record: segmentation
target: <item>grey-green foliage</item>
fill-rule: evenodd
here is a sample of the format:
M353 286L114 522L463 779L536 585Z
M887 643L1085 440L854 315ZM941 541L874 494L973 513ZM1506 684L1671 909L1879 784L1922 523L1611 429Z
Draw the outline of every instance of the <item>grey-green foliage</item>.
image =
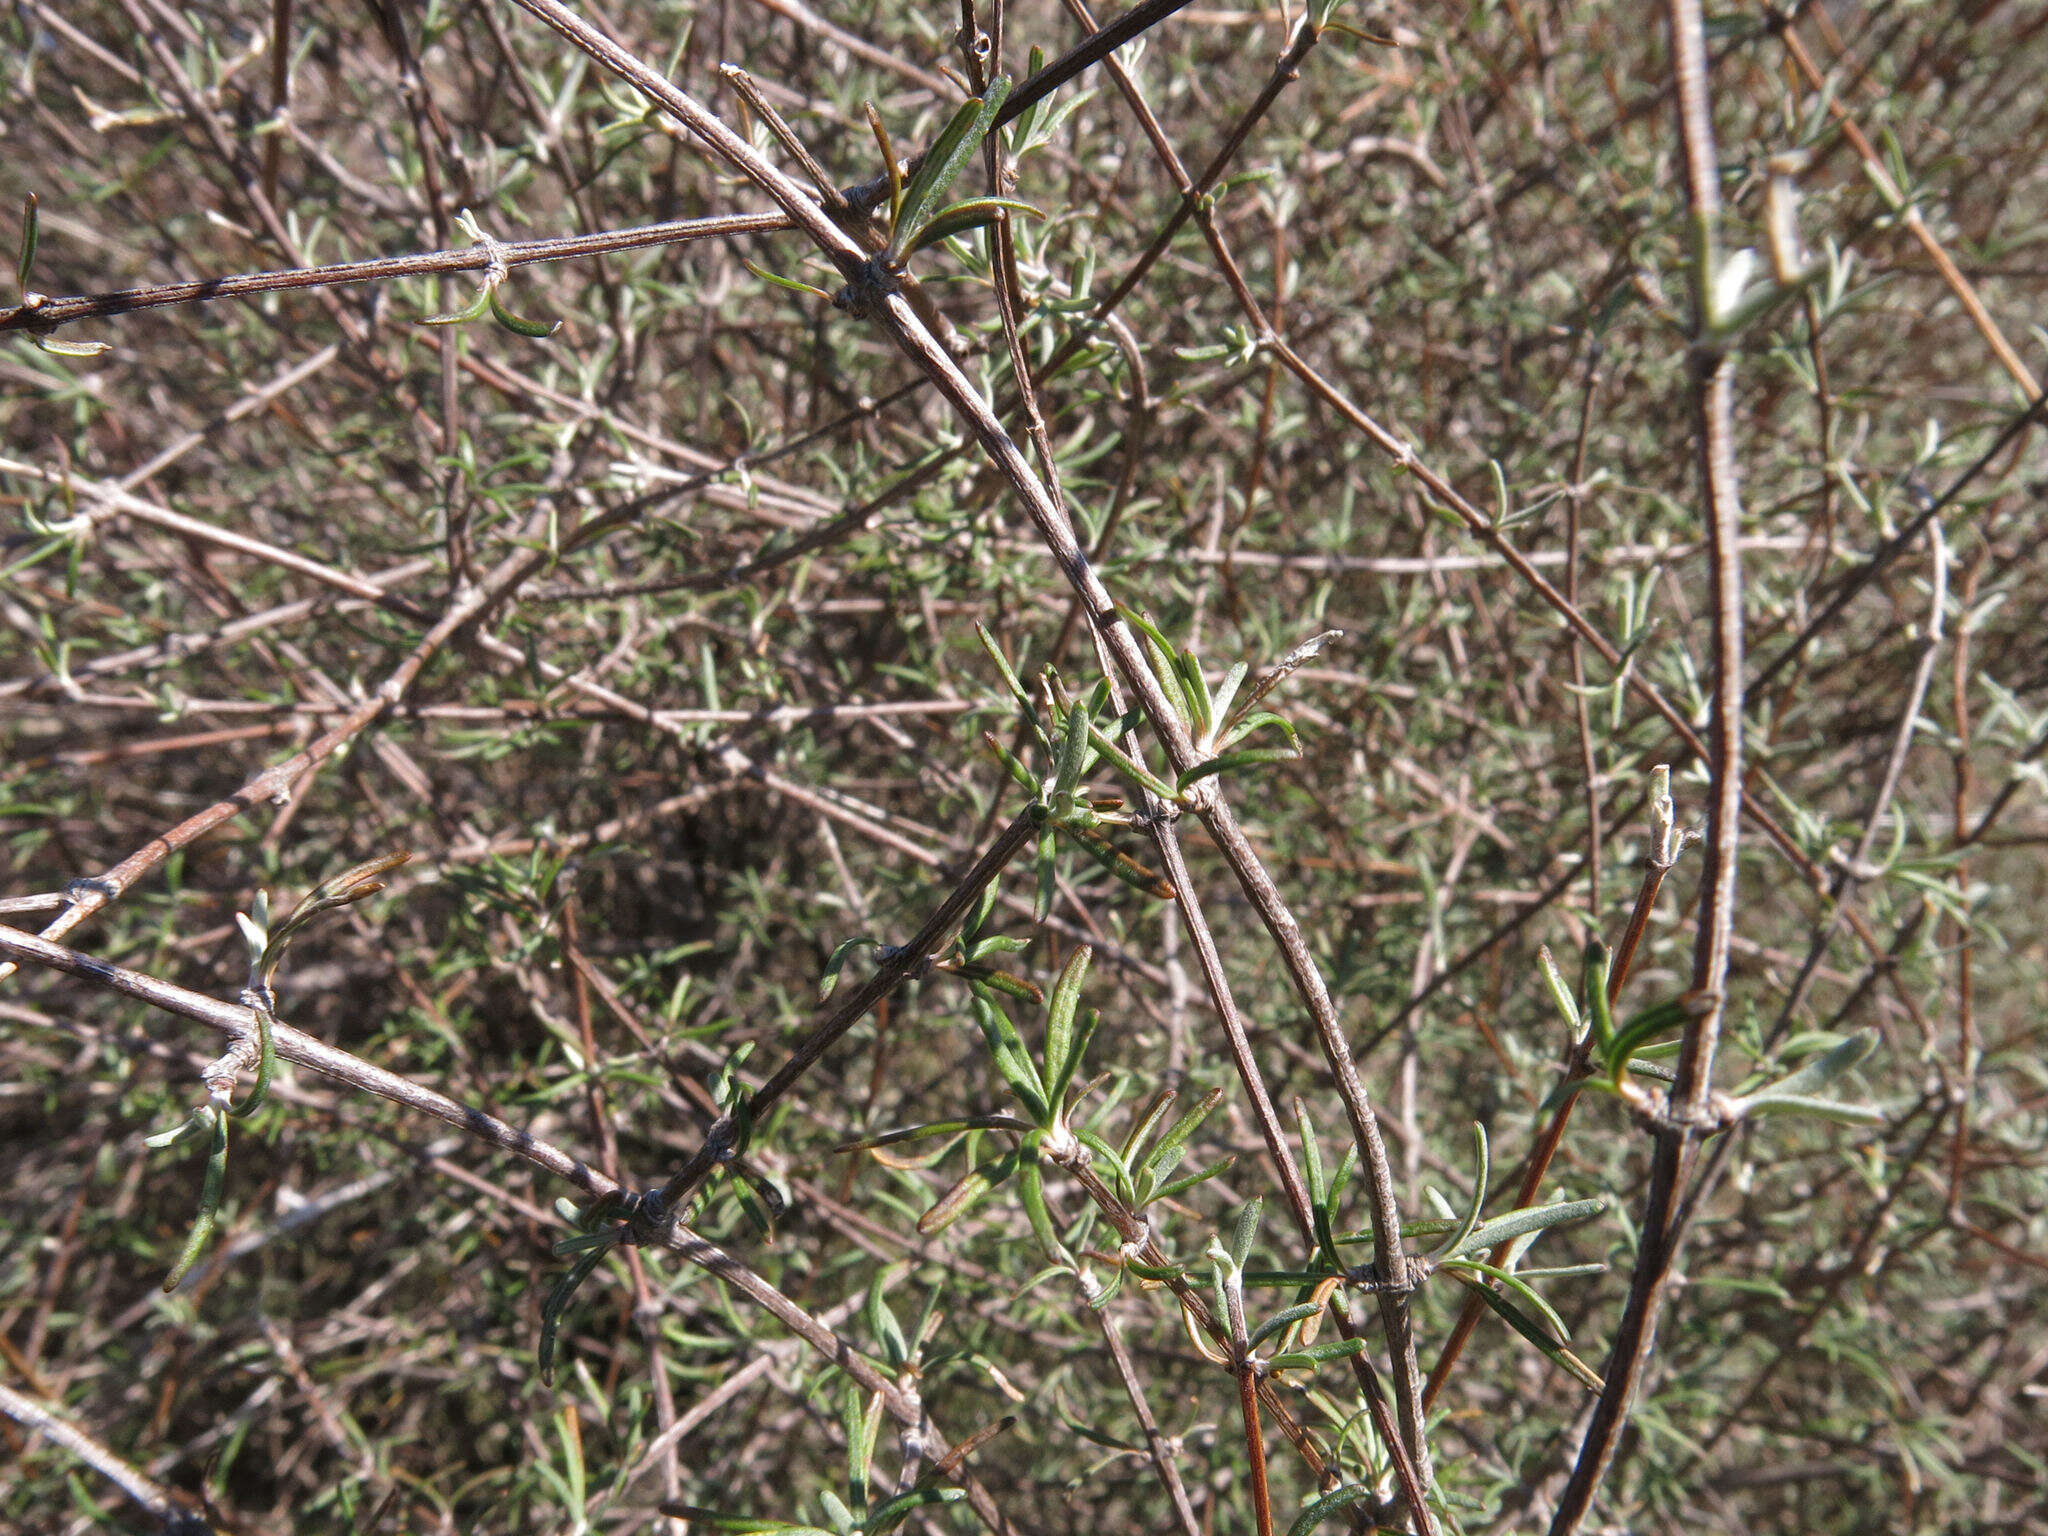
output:
M971 1469L1020 1529L1163 1530L1175 1522L1101 1324L1126 1344L1203 1529L1251 1529L1237 1383L1175 1289L1212 1296L1211 1238L1255 1198L1265 1219L1245 1264L1246 1335L1267 1361L1335 1339L1328 1285L1384 1370L1367 1181L1328 1074L1270 938L1195 813L1220 795L1286 897L1386 1123L1405 1254L1425 1259L1459 1234L1413 1302L1421 1366L1477 1293L1478 1326L1435 1402L1447 1521L1523 1529L1553 1483L1640 1253L1651 1138L1669 1127L1711 787L1645 689L1699 730L1714 678L1693 371L1731 348L1733 449L1743 507L1747 791L1722 1050L1697 1165L1708 1174L1626 1444L1587 1525L1729 1531L2026 1528L2048 1518L2028 1412L2044 1290L2039 423L1927 241L2037 373L2047 35L2028 6L1714 10L1709 77L1722 199L1723 326L1697 351L1663 17L1597 0L1584 7L1225 12L1189 7L1118 51L1188 176L1220 179L1192 215L1118 84L1098 65L988 136L981 105L913 200L895 241L902 273L951 324L964 373L993 402L1014 393L995 242L937 238L948 208L1000 193L1012 207L1019 350L1038 371L1045 450L1092 564L1192 741L1218 731L1185 778L1112 702L1072 595L1002 481L885 332L763 291L744 262L798 272L807 246L787 229L522 266L494 292L513 315L562 322L544 342L483 322L493 294L466 278L197 301L0 334L0 898L60 901L401 685L404 696L285 803L253 796L127 886L65 943L222 1002L246 985L255 890L303 890L382 848L418 850L403 898L302 931L277 973L277 1019L547 1140L635 1190L666 1179L890 946L903 944L997 830L1032 813L1044 835L884 1006L746 1130L746 1151L686 1212L693 1230L818 1316L957 1442L1014 1415ZM844 1377L747 1296L678 1256L615 1246L623 1215L454 1127L281 1065L252 1121L192 1116L198 1067L220 1049L195 1024L27 964L0 1008L0 1313L9 1384L60 1409L221 1525L552 1533L648 1519L669 1491L659 1433L718 1392L675 1467L675 1496L728 1517L824 1527L870 1518L931 1464L887 1421L863 1513L849 1490ZM153 31L105 0L0 12L0 198L36 196L3 298L111 292L416 251L465 204L505 243L768 207L670 124L514 6L145 8ZM954 9L811 7L904 66L691 3L579 8L742 130L716 64L749 69L834 182L884 170L863 102L907 159L962 111L963 81L1028 74L1080 34L1051 11L1009 7L999 56L969 64ZM1329 1458L1326 1481L1267 1414L1274 1525L1391 1518L1386 1454L1347 1362L1282 1368L1267 1383ZM1285 1213L1252 1106L1171 897L1197 902L1310 1198L1310 1237ZM107 1483L45 1438L0 1480L0 1527L144 1526ZM1537 948L1620 947L1648 861L1675 853L1612 1008L1572 964L1553 983ZM1129 1259L1077 1164L1022 1155L1059 1108L1092 1173L1158 1249ZM409 680L400 672L453 603L510 558L540 558ZM296 562L175 533L96 497L126 492ZM1064 1050L1048 1053L1048 997L1084 943L1094 954ZM1389 453L1287 366L1307 366L1413 452ZM1524 1208L1522 1162L1569 1099L1554 1165ZM1271 79L1286 27L1332 23L1287 79ZM200 1204L206 1261L158 1295ZM1155 817L1170 817L1189 870L1166 890ZM904 1528L975 1528L964 1502L918 1508ZM1491 530L1448 517L1417 469L1443 477ZM1092 314L1182 218L1110 324ZM1343 630L1261 700L1252 691L1314 637ZM1208 239L1230 250L1267 328L1246 314ZM991 137L1016 157L1014 188L987 181ZM178 1127L174 1152L138 1155L137 1130ZM484 297L477 324L409 322ZM1824 76L1814 91L1786 53L1796 38Z

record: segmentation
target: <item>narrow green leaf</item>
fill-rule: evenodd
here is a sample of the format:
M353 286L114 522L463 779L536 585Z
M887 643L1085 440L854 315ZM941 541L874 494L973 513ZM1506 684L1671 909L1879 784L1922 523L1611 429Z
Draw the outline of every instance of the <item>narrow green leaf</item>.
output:
M917 1223L917 1231L928 1238L943 1231L1016 1171L1020 1159L1014 1151L977 1166L957 1181Z
M614 1244L607 1242L590 1249L558 1280L543 1303L541 1332L537 1356L538 1367L543 1383L553 1384L555 1356L561 1319L576 1291L601 1263Z
M1010 972L982 965L963 964L958 966L938 968L945 974L952 974L969 981L986 985L1020 1001L1042 1006L1045 996L1037 985Z
M1306 1506L1288 1529L1287 1536L1309 1536L1330 1517L1374 1496L1371 1485L1360 1483L1343 1486L1319 1497Z
M1752 1103L1809 1098L1818 1090L1829 1086L1861 1063L1875 1048L1878 1038L1873 1030L1863 1029L1855 1032L1835 1046L1782 1079L1743 1096Z
M1025 941L994 936L982 939L982 933L993 913L999 896L999 885L995 882L991 882L983 887L961 929L960 939L967 959L981 959L986 950L983 946L1024 948Z
M1068 708L1055 769L1054 794L1071 795L1077 789L1090 762L1089 741L1090 717L1085 707L1077 702Z
M226 1117L210 1105L199 1112L210 1119L211 1143L198 1209L192 1228L178 1259L162 1284L165 1294L173 1292L204 1252L215 1230L223 1197L228 1148L228 1123Z
M1049 747L1050 743L1038 721L1036 707L999 645L985 625L977 624L975 629L982 646L995 664L1006 687L1016 702L1023 716L1037 735L1041 746Z
M1025 1107L1026 1111L1037 1125L1045 1125L1048 1113L1045 1086L1014 1024L1005 1011L985 996L978 994L974 1000L974 1011L999 1073Z
M1048 1102L1055 1110L1060 1107L1066 1085L1072 1078L1079 1057L1075 1047L1075 1022L1081 990L1092 958L1092 950L1084 944L1073 952L1053 988L1047 1010L1047 1030L1045 1060L1048 1077Z
M892 141L873 102L863 101L863 110L881 154L890 188L890 212L889 225L892 248L895 235L900 228L904 196L904 185L901 165Z
M915 232L929 220L939 199L964 168L992 126L1011 87L1010 77L1002 74L991 81L984 96L965 101L926 154L902 195L887 257L898 261L903 253L895 242L906 231Z
M1503 1295L1481 1281L1469 1277L1454 1268L1447 1271L1479 1295L1488 1307L1503 1319L1514 1330L1591 1391L1600 1392L1605 1388L1601 1377L1571 1350L1551 1336Z
M461 309L418 319L415 324L431 326L444 326L465 323L479 318L489 310L493 298L488 286L480 287L470 302Z
M1041 786L1024 763L990 732L984 732L984 741L1018 786L1035 799L1041 794Z
M1248 672L1248 664L1240 660L1230 666L1214 692L1212 703L1213 718L1228 720L1231 705Z
M1233 1266L1241 1271L1245 1267L1256 1239L1263 1208L1263 1198L1255 1196L1242 1207L1236 1220L1230 1250Z
M909 1339L903 1336L903 1328L889 1302L887 1291L892 1270L878 1270L868 1285L868 1291L860 1306L868 1324L868 1336L883 1348L883 1357L896 1371L909 1364Z
M1230 1154L1212 1164L1156 1188L1143 1203L1149 1205L1168 1199L1229 1170L1235 1164L1235 1154Z
M1558 1312L1522 1276L1502 1267L1480 1260L1467 1258L1457 1261L1458 1267L1470 1270L1489 1278L1520 1295L1555 1339L1569 1343L1569 1331Z
M818 286L769 271L748 260L743 259L742 265L757 278L770 284L831 302L832 295Z
M1159 900L1172 900L1176 894L1174 887L1162 877L1124 853L1100 832L1089 826L1061 820L1056 826L1076 841L1100 864L1118 879L1135 890Z
M30 290L29 284L39 242L39 202L37 194L31 192L24 197L22 216L22 229L15 272L18 291L24 302Z
M500 326L516 334L532 339L539 339L551 336L563 325L560 320L545 322L526 319L514 314L505 308L498 296L496 288L487 288L489 308L493 317Z
M1484 1126L1475 1121L1473 1127L1475 1146L1476 1173L1473 1198L1466 1214L1460 1223L1438 1248L1426 1257L1425 1264L1432 1264L1461 1251L1478 1225L1486 1200L1490 1175L1490 1151Z
M1267 1339L1281 1332L1294 1323L1302 1321L1321 1312L1321 1303L1308 1302L1293 1306L1267 1319L1250 1335L1250 1345L1254 1350Z
M1197 740L1210 740L1215 722L1214 704L1200 660L1190 648L1183 647L1174 655L1175 671L1195 722Z
M1078 1027L1074 1035L1067 1061L1048 1086L1048 1103L1056 1112L1066 1113L1066 1097L1072 1081L1101 1022L1100 1010L1090 1008L1083 1013Z
M1185 726L1192 732L1196 729L1196 721L1184 693L1172 645L1149 616L1119 605L1119 611L1138 632L1146 650L1156 679Z
M1330 1182L1330 1189L1326 1204L1328 1219L1334 1224L1344 1195L1357 1167L1357 1149L1355 1144L1347 1144L1337 1170Z
M82 359L100 356L112 350L110 344L98 341L76 342L62 340L52 336L32 333L31 339L40 350L51 355Z
M1220 1103L1225 1091L1219 1087L1212 1090L1198 1103L1181 1116L1146 1156L1141 1166L1149 1169L1156 1166L1167 1154L1177 1151Z
M1083 1128L1075 1127L1073 1131L1077 1139L1109 1167L1123 1186L1128 1187L1130 1183L1130 1174L1128 1166L1113 1146L1097 1133Z
M1598 938L1587 941L1582 957L1581 990L1585 1013L1590 1020L1596 1045L1604 1052L1611 1044L1615 1031L1608 995L1608 986L1611 958L1606 946Z
M1367 1341L1361 1337L1325 1341L1274 1356L1271 1361L1273 1369L1291 1369L1312 1368L1336 1359L1348 1358L1361 1353L1367 1348Z
M1259 710L1245 714L1218 734L1218 747L1227 749L1242 741L1257 731L1269 727L1278 728L1287 739L1290 752L1297 757L1301 752L1299 736L1292 724L1282 716L1267 710Z
M1489 1250L1508 1240L1530 1233L1589 1220L1605 1211L1607 1202L1600 1199L1581 1200L1521 1208L1480 1224L1468 1232L1459 1246L1457 1253L1469 1253Z
M1541 945L1538 952L1539 969L1554 1005L1567 1023L1574 1044L1584 1037L1586 1027L1576 1000L1561 974L1548 945Z
M1824 1119L1847 1124L1882 1124L1888 1118L1883 1110L1873 1105L1861 1105L1811 1096L1786 1094L1770 1091L1762 1094L1748 1096L1738 1102L1746 1115L1751 1117L1782 1114Z
M1243 1283L1247 1286L1285 1286L1297 1289L1318 1284L1332 1277L1335 1271L1328 1269L1281 1269L1249 1268L1243 1272Z
M1203 779L1220 774L1274 763L1294 760L1299 755L1295 750L1274 748L1255 748L1228 753L1198 762L1176 779L1176 792L1183 792Z
M974 940L972 952L969 956L970 960L980 961L990 954L999 953L1020 953L1030 948L1030 941L1020 937L999 934L979 937ZM986 889L987 894L999 893L999 885L993 882ZM1040 992L1037 1000L1042 1004L1044 995ZM979 921L986 922L985 912Z
M243 995L256 1000L248 1003L254 1023L258 1042L258 1057L255 1082L249 1094L240 1105L230 1108L227 1113L236 1118L248 1118L261 1108L266 1101L275 1070L276 1060L274 1027L275 1021L268 1004L253 991Z
M1134 784L1163 798L1171 799L1174 792L1168 784L1123 750L1110 735L1099 727L1091 727L1091 738L1099 755L1110 763L1115 770ZM1117 722L1119 734L1126 729L1125 718Z
M1018 1172L1019 1192L1034 1235L1047 1256L1056 1263L1066 1263L1067 1255L1057 1235L1044 1194L1042 1170L1035 1156L1028 1155L1021 1158Z
M178 1126L143 1138L143 1146L153 1150L169 1149L208 1135L212 1129L212 1118L216 1112L210 1104L200 1108Z
M1119 604L1117 610L1127 623L1139 633L1141 637L1157 647L1170 659L1173 649L1171 643L1148 613Z
M1143 1280L1158 1282L1171 1282L1184 1279L1187 1272L1184 1265L1176 1264L1161 1266L1153 1266L1134 1259L1125 1258L1122 1267Z
M1121 1150L1122 1157L1127 1163L1141 1152L1145 1142L1170 1111L1179 1096L1176 1089L1167 1088L1160 1090L1136 1118Z
M1694 1016L1686 998L1676 998L1650 1007L1632 1016L1628 1023L1616 1030L1604 1054L1610 1075L1616 1078L1626 1069L1634 1055L1658 1036L1679 1028Z
M1294 1096L1292 1106L1303 1151L1303 1168L1311 1204L1320 1208L1324 1203L1328 1192L1324 1176L1325 1172L1317 1139L1305 1101L1299 1096Z
M994 223L1002 212L1008 211L1042 219L1046 216L1042 210L1016 199L999 197L984 197L961 202L943 209L904 242L899 258L906 260L920 251L942 241Z
M821 975L818 994L821 1002L829 998L835 989L843 967L854 951L861 948L879 949L883 946L879 940L865 936L856 936L841 941L833 950Z

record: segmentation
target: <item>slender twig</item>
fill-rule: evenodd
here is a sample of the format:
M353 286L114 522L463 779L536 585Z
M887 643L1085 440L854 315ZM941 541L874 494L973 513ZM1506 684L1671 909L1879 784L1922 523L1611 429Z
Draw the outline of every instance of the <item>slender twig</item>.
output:
M169 1491L124 1461L52 1409L0 1383L0 1411L33 1433L38 1433L109 1480L160 1524L165 1536L211 1536L214 1526L200 1514L180 1504Z
M1306 1252L1314 1252L1317 1239L1308 1193L1267 1089L1201 902L1186 866L1171 810L1149 791L1140 791L1143 819L1159 853L1180 915L1195 946L1203 977L1222 1024L1232 1058ZM1016 387L1040 468L1057 498L1060 474L1037 400L1036 384L1026 359L1019 320L1022 303L1007 221L998 226L998 292ZM1426 1503L1426 1459L1417 1456L1414 1438L1397 1425L1374 1365L1361 1353L1351 1363L1377 1430L1393 1457L1404 1494L1426 1533L1432 1517ZM1246 1426L1247 1443L1257 1458L1253 1495L1263 1531L1271 1523L1255 1399ZM1113 666L1106 666L1113 708L1121 715L1128 707ZM1077 590L1052 653L1056 657L1083 599ZM1142 370L1135 373L1141 423L1146 416ZM1351 1337L1351 1319L1341 1307L1332 1306L1342 1332ZM994 139L989 152L997 187L1003 182ZM1099 560L1107 545L1111 524L1107 521L1094 555ZM1120 65L1111 58L1105 68L1122 84L1126 79ZM1091 23L1082 9L1083 25Z
M493 250L472 246L327 265L232 275L89 295L47 298L33 306L19 305L0 311L0 332L44 329L73 321L115 315L144 309L286 291L452 273L486 271L492 264ZM497 244L494 255L507 267L580 258L642 248L780 230L791 226L781 214L756 213L674 221L609 232Z
M591 1195L601 1195L618 1188L615 1182L574 1156L521 1129L331 1046L279 1020L272 1027L277 1056L443 1121L567 1180ZM256 1026L251 1008L227 1003L17 930L0 926L0 952L16 963L28 962L68 974L202 1024L237 1039L253 1038Z
M1711 116L1703 20L1699 0L1666 0L1676 86L1676 110L1693 245L1693 391L1701 485L1709 545L1715 669L1708 762L1712 783L1692 980L1697 1006L1682 1032L1668 1125L1656 1128L1650 1187L1639 1227L1641 1238L1624 1311L1610 1350L1603 1385L1551 1524L1551 1536L1570 1536L1584 1519L1613 1457L1645 1368L1683 1233L1673 1213L1689 1181L1707 1109L1721 1024L1736 903L1737 851L1743 805L1743 586L1738 539L1741 517L1733 445L1733 353L1714 333L1714 288L1719 272L1719 176Z
M1148 1219L1128 1207L1101 1179L1082 1154L1058 1162L1115 1229L1123 1243L1147 1266L1170 1270L1178 1268L1159 1245ZM1257 1396L1265 1415L1272 1419L1311 1475L1323 1486L1329 1486L1335 1473L1314 1439L1295 1418L1268 1378L1254 1377ZM1218 1349L1212 1358L1229 1367L1233 1338L1226 1318L1219 1317L1201 1292L1179 1273L1162 1282L1194 1324ZM1231 1366L1233 1378L1240 1374Z
M1145 1436L1149 1455L1171 1503L1183 1536L1201 1536L1201 1528L1178 1468L1174 1448L1162 1434L1120 1328L1107 1308L1092 1305L1090 1309L1109 1351L1111 1360ZM1256 1414L1256 1398L1252 1398L1252 1412Z

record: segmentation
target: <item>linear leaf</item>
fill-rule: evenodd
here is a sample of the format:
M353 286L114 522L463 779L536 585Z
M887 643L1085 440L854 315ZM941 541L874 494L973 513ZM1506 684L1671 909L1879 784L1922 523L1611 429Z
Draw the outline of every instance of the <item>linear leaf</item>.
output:
M964 102L927 153L902 194L888 257L897 261L904 253L895 241L919 230L932 215L938 199L958 176L992 126L1011 87L1010 77L1002 74L991 81L985 95Z
M1047 1084L1047 1100L1051 1107L1058 1108L1078 1063L1075 1024L1081 990L1092 958L1092 950L1086 945L1075 948L1054 986L1047 1008L1047 1027L1045 1067L1050 1080Z
M1013 198L984 197L964 201L943 209L904 243L900 256L905 259L939 242L994 223L1003 211L1008 211L1042 219L1046 213L1032 205Z
M1199 1102L1180 1117L1146 1156L1141 1166L1148 1169L1153 1168L1168 1154L1180 1148L1218 1105L1224 1096L1224 1090L1220 1087L1212 1090Z
M1327 1340L1273 1356L1271 1366L1276 1369L1296 1369L1313 1368L1330 1361L1354 1356L1363 1352L1369 1346L1363 1337L1345 1339Z
M1148 1205L1168 1199L1229 1170L1235 1164L1236 1154L1229 1154L1216 1162L1161 1186L1152 1191L1144 1203Z
M1593 1392L1603 1391L1604 1385L1600 1375L1568 1348L1550 1336L1510 1301L1490 1286L1453 1270L1448 1271L1480 1296L1487 1306L1554 1362Z
M1356 1504L1374 1497L1371 1485L1359 1483L1341 1487L1321 1496L1309 1504L1289 1527L1287 1536L1310 1536L1324 1521Z
M1494 1248L1503 1242L1529 1233L1589 1220L1605 1211L1607 1203L1599 1198L1522 1208L1481 1223L1466 1234L1455 1253L1447 1257Z

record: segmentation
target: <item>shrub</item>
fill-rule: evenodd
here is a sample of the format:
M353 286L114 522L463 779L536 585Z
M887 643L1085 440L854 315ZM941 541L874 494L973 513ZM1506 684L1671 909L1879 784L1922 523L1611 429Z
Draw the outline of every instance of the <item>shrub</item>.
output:
M508 4L18 3L9 14L3 190L22 214L4 374L5 827L0 1430L20 1460L0 1508L21 1530L1238 1530L2018 1528L2041 1519L2042 1024L2039 350L2043 27L2024 9L1915 7L1359 9L880 7Z

